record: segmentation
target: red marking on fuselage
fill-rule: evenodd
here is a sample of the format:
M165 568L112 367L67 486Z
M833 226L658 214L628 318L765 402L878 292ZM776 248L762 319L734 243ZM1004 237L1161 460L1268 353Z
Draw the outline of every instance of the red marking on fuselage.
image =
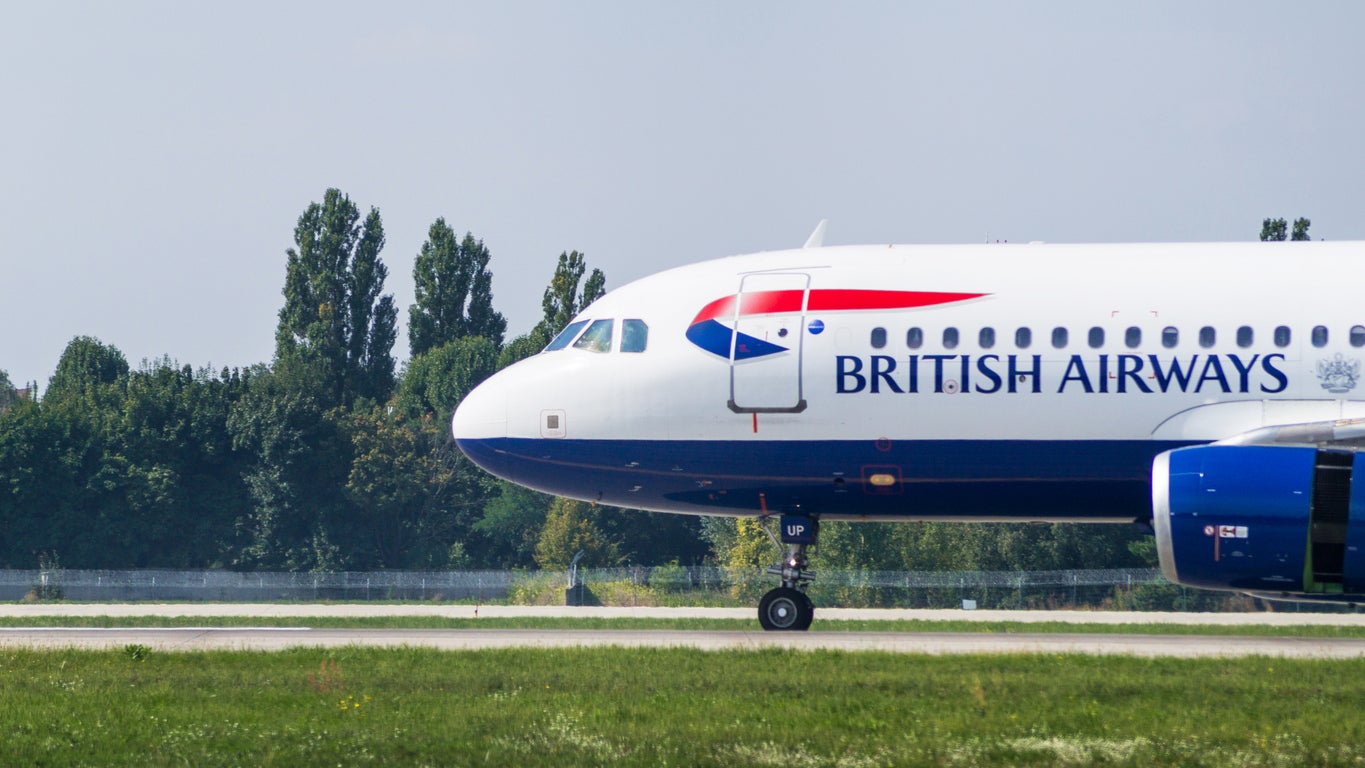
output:
M804 290L786 290L763 291L726 296L709 303L693 319L692 324L714 319L724 320L735 316L736 298L740 299L739 316L801 312L803 299L808 312L918 308L958 302L982 297L989 294L975 293L848 289L811 289L808 297Z

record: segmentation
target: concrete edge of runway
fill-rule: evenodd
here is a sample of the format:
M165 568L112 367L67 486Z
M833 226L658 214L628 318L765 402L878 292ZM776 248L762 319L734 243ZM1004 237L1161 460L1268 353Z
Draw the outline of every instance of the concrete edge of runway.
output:
M432 617L457 619L506 618L682 619L687 618L757 620L755 607L578 607L451 604L297 603L0 603L0 618L61 617L217 617L306 618ZM1096 611L1020 611L940 609L860 609L816 607L817 621L890 621L895 620L1091 624L1142 624L1240 626L1365 626L1365 613L1300 613L1292 611L1247 613L1195 613Z

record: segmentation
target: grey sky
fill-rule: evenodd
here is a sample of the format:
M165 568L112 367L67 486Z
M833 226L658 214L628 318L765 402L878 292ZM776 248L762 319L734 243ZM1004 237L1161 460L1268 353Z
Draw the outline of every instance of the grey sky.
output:
M1365 170L1365 5L1357 3L558 3L125 3L0 4L0 366L17 382L46 381L73 335L95 335L137 361L165 354L196 367L268 363L294 222L331 185L384 215L389 284L404 318L412 297L411 262L436 216L483 239L493 253L495 302L517 334L533 325L557 254L577 248L617 286L658 269L729 254L799 245L821 217L831 219L828 242L1253 240L1263 216L1311 216L1316 238L1365 239L1361 207ZM406 360L405 330L394 355Z

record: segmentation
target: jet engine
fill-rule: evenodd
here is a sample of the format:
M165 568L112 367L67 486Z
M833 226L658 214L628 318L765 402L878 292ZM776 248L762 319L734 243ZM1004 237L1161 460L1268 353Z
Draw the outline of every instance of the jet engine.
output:
M1162 572L1171 582L1194 587L1240 591L1271 599L1343 602L1365 601L1365 473L1361 473L1362 453L1309 446L1214 444L1170 450L1154 459L1152 484L1154 523Z

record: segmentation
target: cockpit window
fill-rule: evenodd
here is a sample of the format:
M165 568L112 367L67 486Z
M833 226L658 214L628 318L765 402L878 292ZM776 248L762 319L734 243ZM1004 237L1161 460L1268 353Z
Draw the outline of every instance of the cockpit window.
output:
M646 351L648 337L648 326L643 320L635 319L624 319L622 327L621 353L637 353Z
M594 352L604 353L611 351L613 325L615 321L608 319L593 321L589 327L573 345L577 349L583 349Z
M546 352L559 350L568 346L578 334L587 324L588 321L584 320L572 323L557 335L545 349Z

